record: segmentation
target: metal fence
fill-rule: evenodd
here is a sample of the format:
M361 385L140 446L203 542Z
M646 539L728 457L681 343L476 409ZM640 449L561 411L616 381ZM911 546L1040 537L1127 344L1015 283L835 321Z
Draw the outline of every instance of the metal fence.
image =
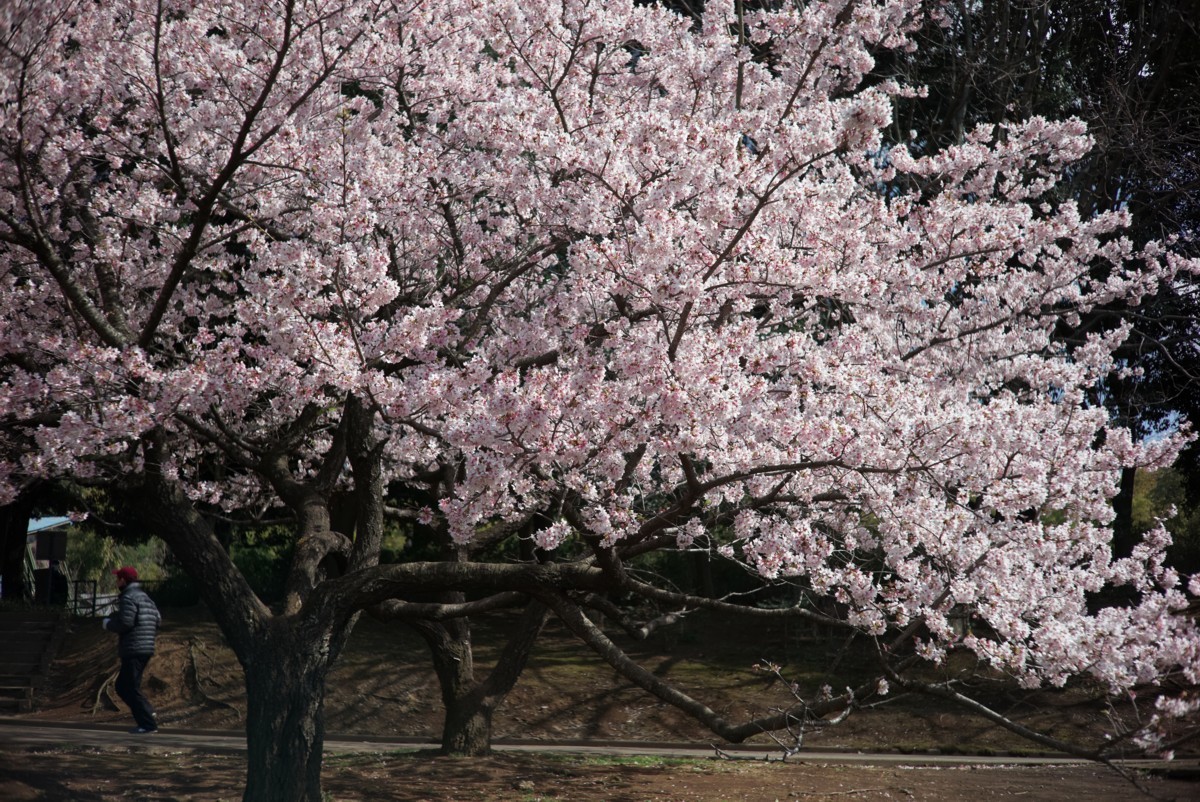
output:
M72 582L67 607L70 614L75 616L98 617L108 615L114 611L119 597L119 593L100 593L98 589L99 583L95 580L89 580L77 579Z
M99 592L100 581L95 580L75 579L70 582L70 590L66 604L66 610L71 615L81 617L100 617L110 615L116 610L120 594L119 592ZM153 597L159 587L163 584L161 580L140 582L144 590Z

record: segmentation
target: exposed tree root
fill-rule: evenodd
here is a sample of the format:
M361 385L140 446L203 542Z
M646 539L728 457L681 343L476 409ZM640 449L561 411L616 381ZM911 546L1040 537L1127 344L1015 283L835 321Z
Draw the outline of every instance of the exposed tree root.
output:
M120 709L112 695L112 691L115 686L115 681L119 674L119 669L112 672L106 679L104 679L97 690L90 713L91 715L95 715L103 708L116 711Z
M205 704L232 710L240 719L243 715L243 711L235 705L216 698L207 693L203 687L204 682L198 662L198 653L203 653L212 664L213 660L204 647L203 641L194 637L189 639L188 650L189 659L187 672L185 676L189 688L200 697Z

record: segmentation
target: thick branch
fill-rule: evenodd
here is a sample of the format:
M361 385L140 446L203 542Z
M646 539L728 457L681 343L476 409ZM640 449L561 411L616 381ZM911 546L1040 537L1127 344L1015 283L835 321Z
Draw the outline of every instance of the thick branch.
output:
M296 545L292 560L292 568L288 577L284 608L286 613L293 613L299 610L313 589L321 580L319 568L324 561L331 556L339 557L344 563L348 558L352 548L352 544L349 538L339 533L326 530L307 534Z
M822 716L832 712L842 711L855 702L852 693L805 706L802 713L784 711L736 725L731 724L710 708L677 689L632 660L586 617L578 607L559 595L547 594L542 598L568 627L621 675L643 689L692 717L729 742L739 743L752 736L773 730L783 729L799 721L804 716Z
M192 576L205 578L199 585L200 593L216 616L239 657L245 657L253 648L263 628L271 618L271 611L259 600L214 533L211 524L199 514L177 481L166 476L161 470L168 446L163 435L156 432L147 438L145 485L139 488L135 509L150 522L151 531L160 536Z
M516 592L504 592L471 602L453 603L425 603L407 602L393 599L385 601L370 610L371 615L380 620L409 622L417 620L439 621L485 613L490 611L518 606L528 600L527 594Z
M344 606L346 610L370 608L392 599L402 600L413 595L450 591L480 591L489 593L585 590L599 591L611 589L612 581L601 569L584 563L518 564L503 564L468 562L413 562L375 566L327 580L315 591L313 601L328 602Z
M479 690L483 697L484 703L489 707L496 707L515 686L528 663L534 646L551 612L541 601L533 601L526 609L516 630L506 643L494 666L480 686Z

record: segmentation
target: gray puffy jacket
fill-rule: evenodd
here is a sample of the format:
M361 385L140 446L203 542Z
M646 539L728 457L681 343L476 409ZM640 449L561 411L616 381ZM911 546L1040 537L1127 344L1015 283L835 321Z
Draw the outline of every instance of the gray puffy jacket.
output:
M121 592L117 610L108 620L105 626L108 630L119 634L118 651L120 657L139 656L149 656L154 654L157 631L161 620L161 616L155 604L139 583L134 582L127 585Z

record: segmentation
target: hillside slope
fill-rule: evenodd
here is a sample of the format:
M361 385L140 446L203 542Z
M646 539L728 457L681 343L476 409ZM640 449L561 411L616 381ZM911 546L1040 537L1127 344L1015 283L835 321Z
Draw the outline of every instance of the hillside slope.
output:
M753 667L765 659L783 666L784 676L801 683L807 695L826 683L837 689L861 679L870 666L855 645L777 624L759 625L697 613L676 629L637 644L613 631L610 636L659 675L665 676L731 720L741 720L790 705L792 697L782 681ZM717 742L706 729L627 682L558 627L549 626L521 680L495 718L495 736L556 740L571 739ZM411 630L361 619L332 675L327 702L327 731L360 735L440 737L442 711L439 690L424 644ZM242 729L245 707L240 668L205 609L167 610L156 656L151 662L143 684L165 728ZM839 725L806 731L805 746L910 751L937 750L962 753L1033 752L1038 749L992 725L925 698L899 697L878 708L857 711ZM118 665L114 638L92 619L75 619L30 719L121 722L129 716L111 688ZM1104 707L1081 692L1033 692L997 685L983 689L993 707L1028 724L1050 727L1060 737L1096 736L1108 723ZM475 628L477 672L487 669L502 642L503 625Z

